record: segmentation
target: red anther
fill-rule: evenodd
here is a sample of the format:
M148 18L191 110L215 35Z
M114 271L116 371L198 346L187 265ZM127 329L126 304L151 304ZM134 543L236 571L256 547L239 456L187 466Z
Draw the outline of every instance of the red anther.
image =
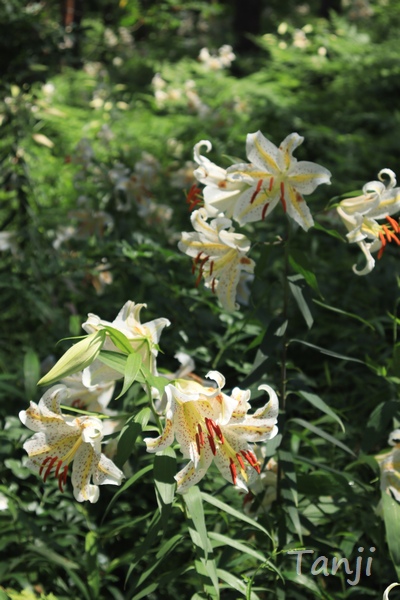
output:
M77 399L75 399L71 404L72 407L79 408L83 409L85 405L83 401L79 398Z
M201 452L201 447L199 434L197 432L195 435L195 439L198 452L199 456Z
M393 228L393 229L396 233L400 232L400 228L399 224L396 220L389 216L386 216L386 218Z
M240 454L238 453L237 452L236 457L242 469L245 469L245 465L243 460Z
M273 186L274 178L275 177L271 177L269 184L269 186L268 190L271 191Z
M384 250L385 246L383 245L382 245L377 255L377 259L380 260L382 257Z
M40 468L39 473L40 477L42 474L42 470L43 472L44 467L51 458L50 456L49 456L45 458L42 463Z
M230 464L229 466L232 478L232 481L235 486L237 482L237 473L236 466L232 458L230 458Z
M205 444L203 431L200 424L198 424L198 434L201 448L202 446L203 448L204 444Z
M387 243L385 238L382 232L380 230L379 233L379 237L382 244L383 249L386 245L386 243Z
M196 289L199 285L202 277L202 273L201 270L197 277L195 283L195 284Z
M213 433L212 423L210 419L209 418L205 418L205 422L208 432L211 437L213 437L214 431Z
M209 256L205 256L205 258L201 259L200 263L199 264L200 274L202 274L204 265L209 259Z
M208 435L208 439L210 447L214 456L215 456L217 451L216 448L214 440L212 436L210 435Z
M212 293L215 293L215 286L216 282L215 278L213 278L211 287Z
M266 213L269 206L269 202L268 204L267 202L263 208L261 216L261 219L264 220L265 218Z
M202 201L200 188L198 188L196 184L193 184L189 190L188 195L187 193L186 201L189 205L189 211L193 210L194 207Z
M192 273L194 274L198 261L199 261L202 254L202 251L200 251L197 255L193 261L192 269Z
M224 443L224 437L221 430L219 425L212 421L211 423L214 430L217 436L222 444Z
M59 471L62 465L62 460L59 460L56 467L55 473L55 477L57 478L59 474Z
M210 264L210 270L209 274L211 278L212 275L214 266L214 261L211 261Z
M256 189L252 196L250 200L250 204L252 204L254 201L259 192L260 192L263 180L261 179L260 179L257 184Z
M253 452L249 451L248 450L248 454L252 461L252 466L256 466L254 465L259 463L258 462L257 458Z
M284 196L284 182L281 182L280 187L281 193L280 200L281 200L284 212L288 211L287 210L286 202Z
M45 483L47 479L54 465L54 464L58 459L58 457L52 457L48 465L45 473L43 479L43 480Z
M63 470L62 474L59 475L58 482L59 488L62 493L64 492L63 485L65 485L67 479L68 465L66 465Z
M400 241L398 237L394 234L392 232L392 241L393 239L396 243L396 244L400 246Z

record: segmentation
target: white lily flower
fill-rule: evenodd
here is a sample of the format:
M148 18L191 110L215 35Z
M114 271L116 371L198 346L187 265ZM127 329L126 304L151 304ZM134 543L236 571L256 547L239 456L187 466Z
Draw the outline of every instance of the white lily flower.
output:
M285 212L306 231L312 226L314 222L309 209L302 196L311 194L319 184L330 183L331 173L325 168L313 162L303 161L298 162L291 153L305 140L299 134L293 133L287 136L278 148L259 131L247 135L246 152L251 164L239 164L233 165L227 169L227 176L229 180L247 184L246 188L236 199L232 217L242 225L246 223L265 219L280 201Z
M231 218L233 214L234 201L232 199L243 191L247 186L240 182L229 177L226 170L213 163L206 157L199 154L203 145L208 153L212 148L211 142L207 140L202 140L194 146L194 160L199 166L192 173L198 181L206 186L203 191L204 203L204 207L209 217L217 216L221 211L226 217Z
M116 414L115 411L110 411L107 407L112 398L115 386L115 381L103 383L88 387L83 384L82 379L83 372L78 372L64 378L60 382L68 387L69 395L64 402L66 405L91 412L97 412L105 414Z
M194 259L193 266L193 274L198 267L199 272L196 282L196 286L204 276L206 287L210 288L217 296L224 308L229 311L235 310L238 306L235 301L238 285L242 271L253 274L255 262L246 256L250 248L250 242L244 235L235 233L230 229L232 223L230 219L220 216L207 223L207 211L203 208L192 212L191 221L195 232L183 232L181 240L178 244L179 249Z
M96 315L89 313L88 319L82 326L85 331L92 334L105 326L110 326L124 334L128 339L133 349L140 353L144 365L149 369L152 374L156 374L156 358L158 354L157 345L159 341L163 328L170 325L170 321L165 318L159 318L143 324L140 323L140 312L147 304L136 304L132 301L128 301L122 308L112 323L102 319ZM95 360L91 365L84 370L83 375L83 382L86 387L90 387L94 385L102 384L122 378L124 376L115 370L105 365L99 360ZM108 336L104 343L103 349L118 352L118 350Z
M226 379L217 371L210 371L207 376L217 382L218 388L206 387L194 381L178 380L173 384L169 384L165 389L168 399L165 428L159 439L146 438L148 452L158 452L171 445L175 439L179 442L183 456L191 460L175 477L178 484L178 492L183 493L202 479L213 460L222 474L228 481L246 490L260 472L259 463L249 442L258 442L273 438L277 432L278 398L270 386L259 386L270 394L270 400L263 408L256 411L254 415L248 416L250 391L243 391L238 388L234 389L230 397L221 391Z
M400 503L400 429L396 429L389 435L388 444L394 447L390 452L375 457L380 466L381 474L381 490L389 494L391 493L396 500Z
M64 385L56 385L49 389L40 400L38 405L31 401L29 410L19 412L21 422L36 433L22 445L29 457L27 465L42 476L45 482L53 470L61 491L66 482L69 465L72 463L72 475L71 479L75 499L80 502L88 500L92 503L97 502L99 495L99 485L104 484L120 485L124 474L107 458L101 452L101 441L103 437L103 424L99 419L85 416L74 418L63 415L60 408L60 403L68 397L68 388Z
M346 237L350 243L357 243L367 259L366 266L360 270L353 264L353 272L358 275L365 275L371 272L375 265L375 261L371 253L378 251L378 259L381 258L386 244L394 241L399 246L400 241L396 234L400 232L400 226L391 216L400 210L400 188L396 188L396 177L394 172L389 169L382 169L378 174L379 181L371 181L364 185L362 195L354 198L349 198L340 202L337 211L348 231ZM378 224L379 219L386 219L388 224ZM389 179L386 185L383 183L385 174Z

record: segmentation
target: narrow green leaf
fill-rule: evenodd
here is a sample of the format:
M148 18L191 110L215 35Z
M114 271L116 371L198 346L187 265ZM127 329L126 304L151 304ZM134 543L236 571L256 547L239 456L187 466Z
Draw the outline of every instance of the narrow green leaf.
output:
M224 512L229 514L234 517L263 532L272 540L272 538L268 531L261 525L256 521L227 504L212 496L206 493L202 492L201 495L203 499L210 504L218 508Z
M308 429L320 437L326 440L340 448L353 456L356 456L354 452L344 444L335 438L318 427L313 425L302 419L294 418L289 421L292 422L297 423L307 429Z
M91 364L98 356L106 338L106 333L103 329L87 336L67 350L65 354L61 357L54 367L38 382L38 385L49 385L56 382L69 375L82 370Z
M202 550L203 549L205 558L207 558L208 552L208 539L204 513L202 499L202 494L197 486L193 486L183 495L183 499L186 505L195 528L199 536Z
M98 561L97 557L98 553L98 538L96 532L90 531L86 534L85 541L85 551L87 566L87 582L93 593L94 597L98 598L100 587L100 577Z
M137 378L138 373L140 368L142 364L142 359L141 355L137 352L128 355L126 360L124 377L123 386L121 391L116 400L125 394Z
M347 242L347 240L336 230L331 229L327 229L324 227L319 223L314 221L314 228L323 232L330 236L343 242Z
M253 557L262 562L264 562L267 560L265 556L256 550L250 547L245 543L240 541L216 532L209 532L208 535L211 540L215 540L219 545L230 546L235 549L239 552L243 554L247 554Z
M299 274L303 276L307 284L321 297L316 277L312 269L308 258L306 254L300 251L296 250L291 250L289 257L289 262L292 268Z
M177 473L176 460L176 455L173 449L169 447L155 455L154 462L154 476L156 489L165 505L171 504L173 502L175 495L176 482L173 476Z
M347 361L354 362L366 365L365 361L337 353L327 349L323 348L300 339L293 338L289 341L289 345L294 342L299 343L306 346L318 351L323 354L336 358Z
M131 343L130 343L128 338L120 331L110 326L104 326L103 329L109 334L110 338L116 347L124 353L128 355L136 351L132 347Z
M309 330L312 327L314 320L311 313L307 303L303 295L303 293L299 283L304 280L302 276L290 276L292 277L288 277L289 288L308 327ZM301 277L301 280L297 279Z
M106 365L114 369L123 375L125 372L127 356L113 351L101 350L97 358Z
M302 536L302 530L298 510L297 478L292 453L280 449L278 452L279 460L284 476L281 481L281 491L284 502L284 508L293 524L301 544L303 543Z
M375 327L370 323L358 315L343 310L336 307L331 306L320 301L316 299L313 299L313 302L319 306L328 310L356 320L362 323L374 331Z
M39 358L37 354L34 350L30 348L26 353L24 357L23 369L24 375L24 384L27 397L31 399L35 397L37 389L37 382L40 376L40 363Z
M130 478L125 483L114 495L107 507L104 513L103 520L104 520L106 516L117 499L121 494L133 485L142 477L154 467L151 463L136 473Z
M233 589L240 593L244 596L246 596L246 589L247 587L244 581L239 579L230 573L222 569L217 569L217 574L219 578L227 584ZM259 596L255 592L251 592L249 596L249 600L260 600Z
M304 391L299 391L298 394L315 407L331 417L339 424L343 432L346 430L343 423L339 416L321 399L318 395Z
M152 583L140 592L131 598L131 600L141 600L141 599L146 597L157 589L159 585L158 583Z
M382 492L381 496L382 502L383 514L385 525L387 540L392 561L398 578L400 579L400 504L390 495L383 491Z

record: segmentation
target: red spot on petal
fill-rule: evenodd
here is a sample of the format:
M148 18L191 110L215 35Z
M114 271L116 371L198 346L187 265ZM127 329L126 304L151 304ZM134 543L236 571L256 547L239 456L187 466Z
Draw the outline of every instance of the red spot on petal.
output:
M284 182L281 182L280 187L281 194L280 199L281 202L283 207L284 212L286 213L287 209L286 202L284 195Z

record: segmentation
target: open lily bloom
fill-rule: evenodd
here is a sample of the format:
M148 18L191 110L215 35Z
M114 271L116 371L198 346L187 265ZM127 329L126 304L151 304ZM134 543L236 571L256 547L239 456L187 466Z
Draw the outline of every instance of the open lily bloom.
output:
M268 386L259 386L270 394L270 401L252 415L248 415L250 392L235 388L230 397L220 391L226 381L218 371L210 371L207 376L217 383L218 388L206 387L194 381L178 380L173 384L169 384L165 389L168 399L165 428L160 437L155 439L145 438L148 452L158 452L171 445L175 438L180 445L183 456L191 460L175 477L178 484L178 492L183 493L202 479L213 460L225 479L246 490L248 485L260 474L260 465L253 451L252 442L264 441L273 438L277 432L278 401L275 392Z
M101 319L96 315L89 313L88 319L82 326L87 333L93 333L105 326L110 326L124 334L128 339L133 349L140 353L144 365L154 374L156 374L156 358L158 354L157 345L159 341L163 328L170 325L170 321L165 318L159 318L143 324L140 323L140 312L147 304L136 304L132 301L127 301L112 323ZM124 376L117 371L105 365L99 360L95 360L91 365L84 370L83 375L83 382L86 387L102 384L122 378ZM107 337L102 349L118 352L118 350L112 341Z
M299 161L291 154L305 139L296 133L289 134L278 148L259 131L247 135L246 152L251 164L239 164L233 165L227 169L227 177L230 181L245 184L245 188L235 199L235 205L233 211L233 219L242 224L249 222L261 220L267 217L280 201L285 212L306 231L314 224L312 216L303 196L310 194L322 183L330 183L331 173L325 168L315 163L304 161Z
M211 151L212 145L208 140L202 140L194 146L194 160L199 166L195 169L193 173L197 180L206 186L203 191L204 202L204 206L209 217L215 217L221 212L228 218L232 217L235 204L235 199L243 190L247 188L246 184L228 177L227 171L211 162L209 159L201 155L200 152L202 146L206 147L207 152Z
M206 210L202 208L192 213L191 220L195 232L183 232L181 240L178 244L179 249L194 259L193 266L193 274L198 268L197 286L203 276L206 287L210 288L216 294L225 310L232 311L239 306L235 303L237 288L242 272L253 273L255 264L253 260L245 256L250 249L250 242L244 235L235 233L231 228L231 220L221 216L213 219L209 224L206 220L207 216Z
M88 500L92 503L97 502L99 495L99 485L104 484L120 485L124 475L112 462L101 453L101 441L103 437L103 424L99 419L85 416L74 418L63 415L60 408L60 403L68 397L69 392L65 385L56 385L49 389L40 400L38 405L32 402L26 411L21 411L19 415L21 422L36 433L22 445L30 457L27 465L42 476L45 482L53 470L61 491L66 482L69 466L72 462L72 475L71 479L75 499L80 502Z
M337 207L337 211L348 231L347 238L350 243L357 243L366 257L366 266L359 271L355 264L352 269L356 275L365 275L371 272L375 265L375 261L371 253L378 251L378 260L382 255L387 243L394 242L400 246L400 240L397 236L400 231L399 225L391 216L400 210L400 188L395 188L396 180L394 172L389 169L382 169L378 175L380 181L371 181L363 186L363 195L343 200ZM383 180L384 175L388 176L388 183L384 185ZM387 219L387 224L381 224L377 222L382 219Z
M393 449L388 453L381 455L375 457L380 466L381 474L381 490L382 490L389 494L391 493L396 500L400 503L400 429L395 429L390 435L388 441L389 445L393 446Z

